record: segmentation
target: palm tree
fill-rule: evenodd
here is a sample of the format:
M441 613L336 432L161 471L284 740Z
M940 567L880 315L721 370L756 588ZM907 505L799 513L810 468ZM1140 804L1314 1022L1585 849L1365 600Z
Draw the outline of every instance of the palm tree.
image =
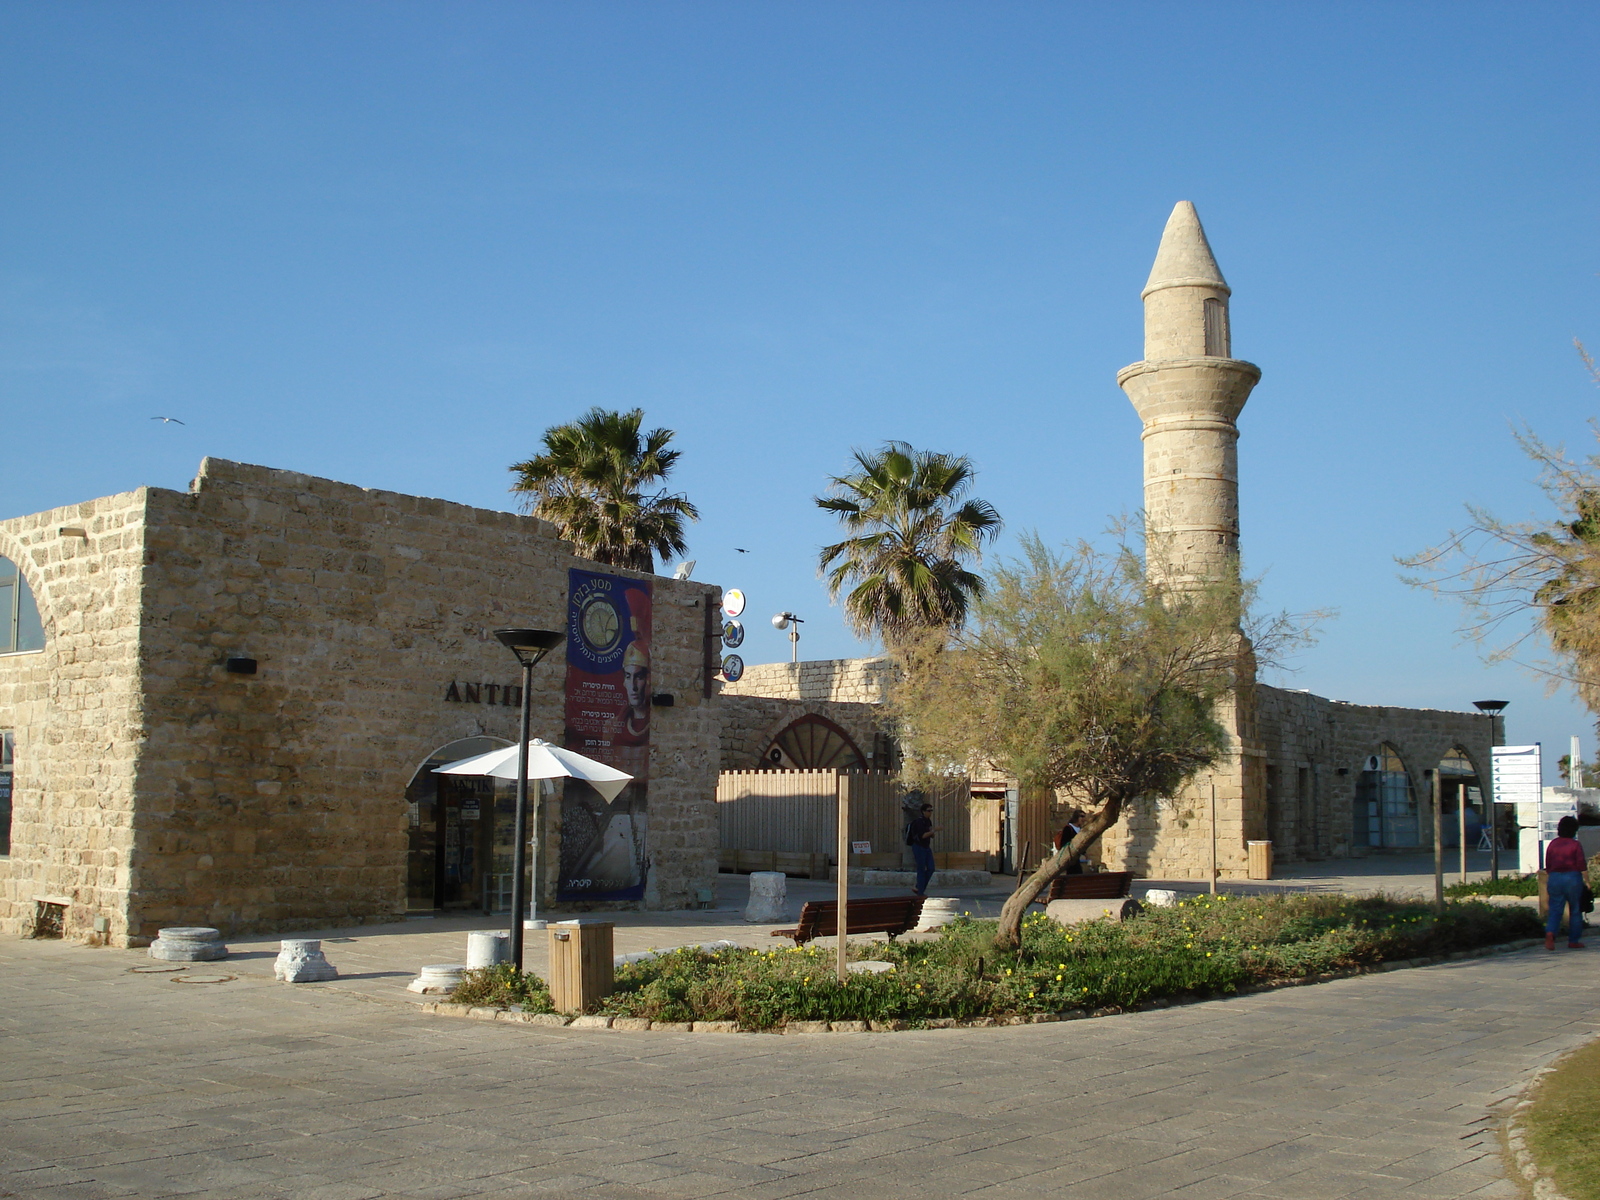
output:
M622 413L596 407L574 422L549 428L543 435L544 454L509 467L518 477L510 490L526 494L525 510L556 525L562 537L573 543L581 555L602 563L653 572L658 553L664 561L685 551L685 522L699 520L698 510L685 496L660 490L647 495L644 488L667 477L681 452L666 448L675 432L663 428L641 433L643 409Z
M964 621L970 601L983 594L983 578L966 569L967 560L981 558L981 544L997 535L1003 522L992 506L979 499L964 499L976 473L969 458L915 449L903 441L892 441L875 451L853 451L858 472L831 478L830 495L814 498L818 506L837 515L850 537L821 549L819 565L834 600L849 586L844 602L846 620L859 635L879 634L887 646L902 642L923 631L957 628Z

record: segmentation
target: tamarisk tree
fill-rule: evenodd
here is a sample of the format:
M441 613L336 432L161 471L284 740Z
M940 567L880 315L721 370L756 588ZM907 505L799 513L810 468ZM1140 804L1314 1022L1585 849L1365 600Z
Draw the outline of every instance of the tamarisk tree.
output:
M1052 552L1035 536L1024 537L1022 556L995 569L963 628L950 639L931 637L895 648L901 671L890 700L909 753L934 772L988 766L1020 781L1064 792L1083 813L1080 832L1021 883L1002 911L997 939L1001 948L1016 948L1027 906L1116 822L1129 804L1169 797L1227 751L1227 734L1213 713L1236 687L1254 681L1253 642L1240 627L1251 589L1235 581L1168 588L1148 578L1139 552L1126 545L1107 555L1083 544L1067 555ZM1290 618L1280 617L1251 633L1276 646L1296 629Z

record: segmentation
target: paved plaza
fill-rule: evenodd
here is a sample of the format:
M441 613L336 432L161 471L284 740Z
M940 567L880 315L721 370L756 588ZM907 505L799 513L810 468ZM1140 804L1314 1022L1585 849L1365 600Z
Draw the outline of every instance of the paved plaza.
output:
M269 943L235 941L235 957L188 974L231 981L193 984L131 969L155 965L144 954L45 941L0 943L0 1028L6 1045L0 1101L0 1193L23 1197L201 1196L352 1200L368 1197L581 1196L605 1200L672 1197L1084 1197L1092 1200L1513 1197L1495 1134L1509 1098L1533 1069L1600 1032L1600 955L1527 951L1164 1010L1051 1025L888 1034L785 1036L584 1031L442 1019L419 1011L402 985L434 948L459 950L479 920L348 931L325 948L347 977L335 984L290 986L271 981ZM729 912L629 915L617 948L766 934Z

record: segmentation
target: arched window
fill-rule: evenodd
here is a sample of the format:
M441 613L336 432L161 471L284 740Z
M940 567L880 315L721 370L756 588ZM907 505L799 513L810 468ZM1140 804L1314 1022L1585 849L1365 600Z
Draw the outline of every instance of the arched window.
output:
M43 650L44 646L44 635L41 617L31 589L12 560L0 556L0 654Z
M1228 357L1230 353L1230 339L1227 308L1224 302L1215 298L1206 298L1203 305L1204 319L1205 352L1206 356Z
M764 753L761 766L771 769L826 769L861 770L867 768L866 760L850 737L836 724L820 716L808 715L797 720L781 731Z
M1414 847L1420 845L1419 813L1417 800L1404 764L1394 747L1384 743L1376 753L1366 759L1356 787L1352 830L1354 845L1378 847Z

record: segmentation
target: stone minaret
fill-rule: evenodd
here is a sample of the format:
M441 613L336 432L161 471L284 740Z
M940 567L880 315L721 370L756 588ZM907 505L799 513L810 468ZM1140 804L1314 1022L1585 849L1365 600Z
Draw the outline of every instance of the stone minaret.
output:
M1117 376L1143 422L1145 515L1150 554L1147 566L1153 576L1181 585L1185 580L1238 578L1237 418L1261 373L1255 365L1232 358L1229 324L1229 289L1215 261L1192 202L1178 202L1167 223L1148 282L1142 293L1145 315L1144 360L1124 368Z
M1229 317L1230 290L1216 264L1193 204L1182 200L1170 215L1143 295L1145 320L1144 359L1121 370L1117 377L1143 422L1146 571L1154 579L1175 585L1239 579L1239 521L1236 420L1260 376L1259 367L1232 357ZM1221 875L1236 878L1245 875L1247 840L1265 837L1265 761L1255 729L1254 660L1248 642L1241 640L1241 684L1215 711L1230 737L1228 755L1178 797L1129 813L1106 838L1107 858L1118 865L1155 876L1205 878L1210 871L1211 795L1215 789L1217 859Z

